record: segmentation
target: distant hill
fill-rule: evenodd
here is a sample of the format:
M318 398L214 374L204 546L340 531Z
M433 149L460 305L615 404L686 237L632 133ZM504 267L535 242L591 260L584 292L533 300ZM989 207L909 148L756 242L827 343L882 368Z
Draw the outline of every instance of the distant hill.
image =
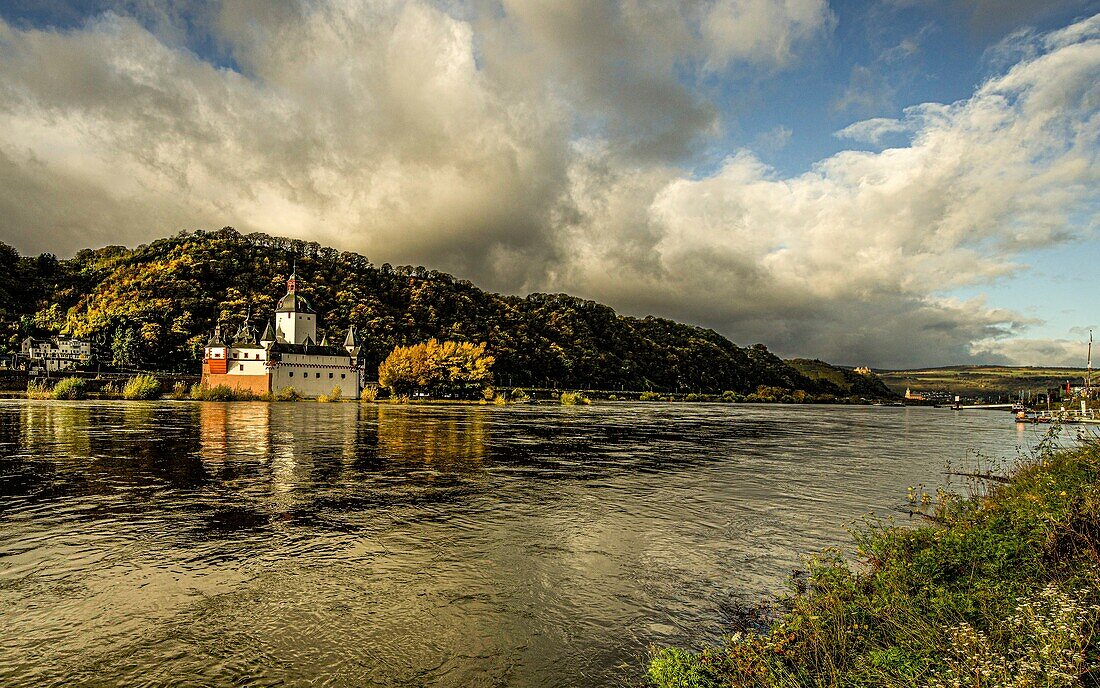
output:
M815 359L788 359L787 363L801 374L816 381L829 383L840 389L844 395L868 398L888 398L896 395L876 374L869 372L863 374L852 369L838 367Z
M0 243L0 343L13 351L23 336L66 333L94 341L103 359L118 365L196 371L202 347L217 321L233 331L250 314L256 326L271 318L274 301L285 292L285 280L296 260L301 290L320 313L320 332L337 342L352 323L362 336L370 370L395 347L434 338L487 343L496 360L494 371L498 385L575 388L748 393L764 386L843 396L854 387L819 376L809 377L759 345L741 348L712 330L654 317L637 318L618 315L608 306L562 294L501 295L483 291L471 283L424 267L375 265L362 255L323 247L315 243L256 234L242 235L229 227L218 231L185 233L131 249L118 246L82 250L70 260L59 260L52 256L24 257Z
M1025 392L1044 392L1048 389L1063 386L1068 380L1075 385L1081 385L1087 371L1083 368L988 366L974 365L892 371L877 371L883 382L895 392L903 393L907 387L916 392L943 392L968 396L1010 396Z

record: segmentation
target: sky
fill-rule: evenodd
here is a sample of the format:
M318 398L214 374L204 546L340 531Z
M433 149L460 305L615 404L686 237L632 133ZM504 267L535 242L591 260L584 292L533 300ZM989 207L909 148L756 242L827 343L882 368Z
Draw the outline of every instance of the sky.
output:
M818 0L316 0L195 2L138 0L0 0L0 239L25 253L71 254L83 247L143 243L184 230L233 228L307 239L364 254L376 263L425 265L504 293L564 292L604 302L629 315L652 314L711 327L743 346L761 341L780 354L886 368L960 364L1083 365L1089 328L1100 328L1097 268L1100 263L1100 0L872 0L859 2Z

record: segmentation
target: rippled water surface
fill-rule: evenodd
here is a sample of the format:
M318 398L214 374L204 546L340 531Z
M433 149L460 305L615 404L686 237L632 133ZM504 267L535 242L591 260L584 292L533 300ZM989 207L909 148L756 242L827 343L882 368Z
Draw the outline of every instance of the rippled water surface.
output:
M620 685L638 678L649 644L696 645L722 637L732 600L776 591L804 557L826 546L848 546L847 525L870 512L885 514L904 502L906 485L939 483L945 461L973 462L975 454L1010 457L1039 438L999 413L925 409L663 404L497 407L330 404L57 402L8 400L0 409L0 685L218 685L537 686Z

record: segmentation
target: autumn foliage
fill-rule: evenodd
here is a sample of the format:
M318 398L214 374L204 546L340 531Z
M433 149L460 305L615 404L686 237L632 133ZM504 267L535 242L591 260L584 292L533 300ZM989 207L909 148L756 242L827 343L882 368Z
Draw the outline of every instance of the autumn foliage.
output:
M484 388L492 382L492 368L494 357L486 353L486 344L446 341L440 342L434 338L423 343L394 349L378 368L379 385L394 395L426 394L433 397L473 398L479 396Z

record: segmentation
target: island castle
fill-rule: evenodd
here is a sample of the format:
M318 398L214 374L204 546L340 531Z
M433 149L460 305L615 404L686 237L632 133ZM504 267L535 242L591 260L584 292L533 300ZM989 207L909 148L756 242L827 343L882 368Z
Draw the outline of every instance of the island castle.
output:
M343 346L330 346L325 338L316 344L317 314L305 298L298 294L298 278L293 272L287 282L287 293L277 302L274 323L268 322L262 335L257 338L255 330L247 320L232 338L225 337L219 324L204 349L201 384L210 387L225 385L231 388L264 394L292 386L302 396L317 396L330 393L334 386L339 386L343 395L358 398L364 383L360 346L354 326L349 327Z

